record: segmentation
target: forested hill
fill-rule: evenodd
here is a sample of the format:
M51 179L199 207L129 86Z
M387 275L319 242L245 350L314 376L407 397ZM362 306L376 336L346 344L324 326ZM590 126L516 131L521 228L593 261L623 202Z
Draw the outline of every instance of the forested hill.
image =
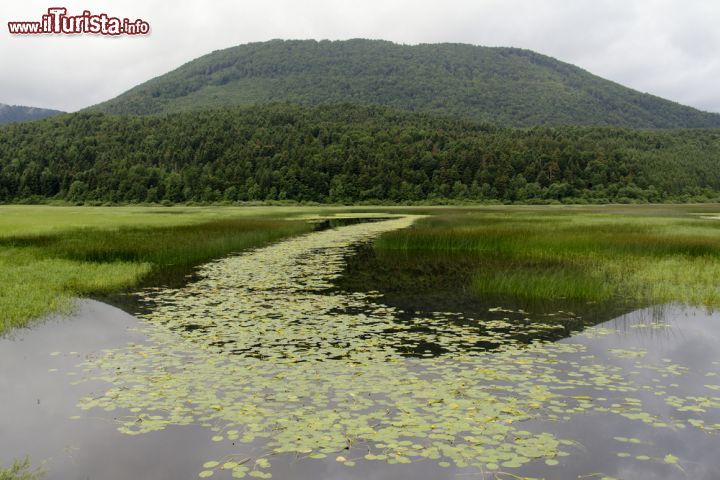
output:
M188 63L173 71L142 84L114 99L96 106L92 110L116 114L152 114L218 107L286 102L310 105L329 103L371 104L418 112L435 113L507 126L566 125L600 125L642 128L720 127L720 115L701 111L624 87L591 74L577 67L531 51L511 48L491 48L460 44L444 44L400 45L385 41L358 40L340 41L273 41L242 45L211 53Z
M35 120L57 115L64 113L56 110L49 109L0 104L0 124L18 122Z
M459 200L628 202L716 198L720 188L720 130L661 130L647 131L600 127L509 129L427 115L398 112L379 107L273 105L154 116L110 116L94 113L71 114L30 123L0 126L0 202L51 199L109 202L157 202L279 200L330 202L418 202Z

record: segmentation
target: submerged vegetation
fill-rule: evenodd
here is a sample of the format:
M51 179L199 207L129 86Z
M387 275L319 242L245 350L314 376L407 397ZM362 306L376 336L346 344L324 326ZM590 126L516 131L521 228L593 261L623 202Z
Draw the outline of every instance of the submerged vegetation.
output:
M181 211L166 209L100 209L95 216L85 213L74 219L74 209L48 208L27 208L27 214L36 213L35 222L13 217L13 210L1 220L8 232L0 238L0 333L10 328L26 325L32 319L47 313L69 309L73 296L104 293L134 286L150 275L166 273L170 270L184 272L190 267L225 254L263 245L267 243L311 230L311 225L302 222L273 219L271 214L263 218L253 218L238 212L201 209ZM55 229L37 221L54 215Z
M89 417L112 416L121 434L140 435L190 425L207 430L207 441L223 447L197 463L195 475L201 478L271 478L277 463L325 462L335 468L352 468L374 462L396 467L419 462L438 479L457 474L489 478L519 478L512 473L559 467L582 453L583 445L555 430L556 426L592 416L602 421L635 425L642 438L626 437L599 428L592 436L604 437L613 459L673 476L685 460L652 439L654 435L672 431L704 436L720 431L714 412L718 408L716 364L694 374L705 375L697 395L679 387L688 368L669 359L646 359L643 350L613 348L606 356L590 349L581 339L614 334L609 328L590 329L571 343L541 341L542 333L558 328L557 323L530 319L523 310L501 309L506 319L493 320L437 311L402 319L400 310L385 305L376 293L346 293L332 288L353 246L389 231L408 228L412 220L408 217L317 232L211 263L200 269L197 280L181 288L152 289L143 298L155 308L143 317L147 341L99 352L66 374L106 385L78 402ZM519 342L513 333L521 330L535 339ZM637 328L667 329L663 324L641 323ZM585 477L613 478L593 471ZM94 421L80 414L76 421Z

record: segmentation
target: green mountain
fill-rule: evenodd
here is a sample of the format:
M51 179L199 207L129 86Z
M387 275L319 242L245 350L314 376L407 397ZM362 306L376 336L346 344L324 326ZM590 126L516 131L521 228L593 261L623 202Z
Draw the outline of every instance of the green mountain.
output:
M12 105L0 104L0 124L37 120L61 114L65 112L63 112L56 110Z
M153 114L231 106L287 102L310 105L337 103L380 105L417 112L435 113L506 126L567 125L602 125L638 128L677 128L720 127L720 114L704 112L651 95L638 92L591 74L577 67L531 51L512 48L492 48L458 44L442 44L400 45L385 41L365 40L331 41L273 41L248 44L213 52L190 62L173 71L144 83L109 101L95 106L92 110L115 114Z
M197 202L286 200L324 202L428 202L499 200L509 202L603 202L716 200L720 191L720 129L645 130L610 127L537 127L530 129L503 128L439 116L404 112L376 106L339 105L307 106L278 104L152 116L120 116L92 113L69 114L36 122L0 126L0 203L54 199L76 202Z

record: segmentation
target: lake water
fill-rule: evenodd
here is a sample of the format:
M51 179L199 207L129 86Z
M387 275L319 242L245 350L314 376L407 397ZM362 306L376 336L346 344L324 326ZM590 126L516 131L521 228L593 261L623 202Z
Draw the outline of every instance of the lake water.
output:
M103 303L83 299L72 316L58 316L0 340L0 462L30 455L33 465L46 467L49 479L190 479L202 474L218 478L271 475L276 479L381 479L510 478L507 474L544 478L674 478L717 479L720 465L720 315L702 309L673 305L635 310L570 335L556 335L559 316L577 326L567 312L526 312L506 306L430 310L409 311L386 305L378 294L337 291L332 282L342 271L347 253L385 230L406 226L401 219L366 226L355 225L313 234L207 265L190 285L146 292L142 298L150 306L139 319ZM550 336L555 342L532 342Z

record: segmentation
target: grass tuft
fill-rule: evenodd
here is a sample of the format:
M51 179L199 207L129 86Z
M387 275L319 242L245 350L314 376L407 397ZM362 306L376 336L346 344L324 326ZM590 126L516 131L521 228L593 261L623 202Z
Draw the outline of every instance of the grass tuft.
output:
M41 469L32 470L30 464L29 458L26 457L23 461L18 460L14 461L12 466L5 468L0 465L0 480L39 480L45 475L45 471Z

